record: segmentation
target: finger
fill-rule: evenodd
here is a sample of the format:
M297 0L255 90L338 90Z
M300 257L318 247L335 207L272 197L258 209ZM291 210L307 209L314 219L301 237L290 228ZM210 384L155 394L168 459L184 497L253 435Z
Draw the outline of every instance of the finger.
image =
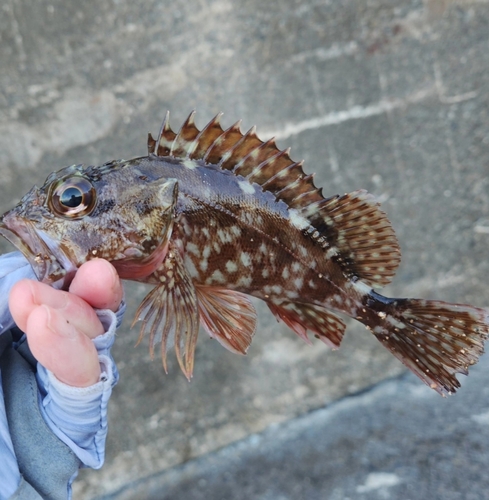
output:
M77 272L70 286L69 291L85 300L93 307L101 309L110 309L115 312L118 308L122 300L123 294L123 287L115 269L108 261L101 259L94 259L83 264Z
M67 292L56 290L49 286L32 280L21 280L12 288L9 299L9 305L12 316L17 325L21 330L26 331L28 319L33 311L39 306L44 305L56 310L77 329L89 337L94 338L100 334L104 333L104 329L93 308L81 298L73 294Z
M35 308L28 317L25 331L30 349L35 358L45 367L53 373L63 383L76 387L86 387L98 383L100 376L100 366L96 349L93 343L85 334L80 331L56 309L43 305Z

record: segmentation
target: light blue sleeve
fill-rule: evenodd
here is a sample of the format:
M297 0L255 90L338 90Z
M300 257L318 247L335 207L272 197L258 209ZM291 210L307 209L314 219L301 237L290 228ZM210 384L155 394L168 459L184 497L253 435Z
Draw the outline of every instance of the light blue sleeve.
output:
M121 321L126 307L123 303L116 314L110 311L95 311L104 326L105 333L93 340L98 352L101 369L101 376L98 384L85 388L75 388L62 383L49 371L38 363L37 372L40 410L48 426L57 437L71 448L86 467L100 468L104 462L105 452L105 442L107 431L107 405L113 386L118 382L118 373L110 352L115 338L115 332ZM0 256L0 297L5 297L0 303L0 334L14 326L8 307L8 295L13 284L23 278L35 279L31 267L19 252ZM9 498L16 490L20 481L20 474L9 432L4 403L2 386L0 382L0 460L2 464L0 468L0 500Z
M30 265L23 255L19 252L14 252L0 256L0 334L11 328L15 325L9 310L8 303L8 297L11 289L15 283L25 278L36 280L36 277Z
M8 297L10 290L15 283L23 278L36 279L31 267L27 261L20 252L15 252L0 256L0 297L4 298L0 302L0 334L15 326L8 307ZM16 490L20 482L20 474L8 426L6 412L4 402L2 380L0 371L0 461L2 465L0 468L0 500L9 498Z

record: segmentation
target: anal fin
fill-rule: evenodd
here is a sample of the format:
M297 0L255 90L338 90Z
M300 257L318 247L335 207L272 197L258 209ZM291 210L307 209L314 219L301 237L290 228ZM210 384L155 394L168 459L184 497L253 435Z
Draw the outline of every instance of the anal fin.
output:
M288 326L301 338L307 343L311 343L307 335L307 330L311 331L316 337L331 348L336 349L339 347L345 331L346 326L340 318L330 311L320 306L305 303L283 302L279 305L268 302L267 305L277 319L282 321Z
M196 288L200 319L203 326L210 336L216 339L226 348L232 352L245 354L251 343L256 327L256 313L253 305L246 295L238 292L222 288L198 286Z

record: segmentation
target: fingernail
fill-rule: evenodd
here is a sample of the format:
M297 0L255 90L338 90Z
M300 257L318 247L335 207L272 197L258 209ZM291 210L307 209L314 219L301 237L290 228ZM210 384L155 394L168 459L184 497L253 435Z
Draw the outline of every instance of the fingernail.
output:
M116 303L112 304L109 308L115 312L119 307L120 303L122 299L122 287L120 281L119 276L114 266L110 265L112 276L112 284L111 289L113 293L117 298Z
M112 289L114 290L118 289L119 285L119 277L116 270L113 265L110 265L111 272L112 278Z

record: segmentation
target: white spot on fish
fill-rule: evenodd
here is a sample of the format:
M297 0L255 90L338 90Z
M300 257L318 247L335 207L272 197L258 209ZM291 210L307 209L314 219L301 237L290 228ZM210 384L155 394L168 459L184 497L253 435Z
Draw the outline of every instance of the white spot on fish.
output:
M205 259L201 261L199 266L202 271L206 271L208 267L208 261L209 260Z
M274 284L271 288L272 292L277 294L277 295L281 294L283 290L281 286L275 285Z
M202 252L202 256L206 259L208 258L211 252L211 248L210 245L207 245Z
M263 278L267 278L269 275L269 270L267 268L263 268L262 272L262 276Z
M247 181L238 181L238 184L241 190L246 194L254 194L255 192L255 190L254 186Z
M253 214L249 212L245 212L243 215L243 217L246 223L250 224L248 225L253 225L255 221L254 219L254 215Z
M237 265L234 261L230 260L231 261L227 261L225 266L228 273L233 273L237 271Z
M315 214L318 210L319 204L319 202L314 202L304 209L304 213L308 216Z
M298 278L294 279L294 286L297 288L301 288L303 283L303 279L301 278Z
M191 170L195 169L197 165L195 161L185 159L182 163L183 163L184 167Z
M183 227L184 231L187 236L191 236L192 234L192 230L188 224L184 223L183 222Z
M293 261L292 268L293 272L298 272L300 270L301 266L301 264L299 262L295 261L294 263Z
M336 247L330 247L326 253L325 257L327 258L325 259L329 259L338 254L338 251Z
M264 254L268 253L267 252L267 248L265 244L266 243L261 243L260 247L259 248L260 252Z
M284 267L282 273L282 278L286 280L287 279L288 279L290 275L288 267Z
M184 258L185 266L189 274L192 278L196 278L200 275L199 274L195 265L191 258L187 255L186 254Z
M206 281L207 284L209 284L213 282L222 283L223 283L226 281L221 271L219 270L215 270L212 274Z
M250 254L246 252L242 252L240 256L240 259L242 263L245 267L249 267L251 263L251 261Z
M197 256L200 256L200 251L197 245L191 242L188 242L186 246L186 250L190 253L191 253Z
M291 222L297 229L301 230L306 229L310 225L307 219L300 215L297 210L293 209L289 209L289 217Z
M261 151L257 148L255 149L251 152L249 156L253 159L259 158L258 157L258 156L260 152Z
M241 234L241 230L238 226L234 225L235 226L231 226L230 229L231 233L232 233L237 237L239 237Z
M221 160L223 163L227 161L231 156L231 152L230 151L226 152L226 153L222 155Z
M217 232L218 237L222 243L228 243L232 242L232 238L229 232L221 229L218 229Z
M248 287L252 282L252 278L249 276L241 276L238 281L237 284L239 286Z

